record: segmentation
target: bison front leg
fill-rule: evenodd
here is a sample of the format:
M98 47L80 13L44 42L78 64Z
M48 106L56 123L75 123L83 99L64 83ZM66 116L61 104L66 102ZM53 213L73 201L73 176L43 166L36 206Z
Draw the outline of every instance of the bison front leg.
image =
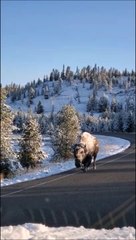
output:
M84 168L82 170L85 172L87 172L87 169L88 171L90 164L91 166L92 156L88 155L86 157L82 162L84 166Z
M81 167L80 162L79 160L75 159L75 164L76 168L80 168Z

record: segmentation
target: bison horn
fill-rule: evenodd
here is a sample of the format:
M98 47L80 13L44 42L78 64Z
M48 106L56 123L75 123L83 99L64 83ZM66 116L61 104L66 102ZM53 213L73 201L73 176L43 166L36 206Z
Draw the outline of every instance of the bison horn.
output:
M82 143L80 143L80 146L83 148L87 147L86 146L86 144Z
M87 146L83 143L77 143L79 144L74 144L71 146L72 150L76 149L77 147L80 148L80 147L85 148Z

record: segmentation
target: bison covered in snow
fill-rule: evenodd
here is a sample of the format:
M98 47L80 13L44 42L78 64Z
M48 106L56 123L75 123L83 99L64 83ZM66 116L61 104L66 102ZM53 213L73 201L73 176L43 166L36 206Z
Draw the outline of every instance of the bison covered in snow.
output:
M82 167L80 168L87 172L88 167L93 163L93 169L96 169L96 160L97 154L99 150L99 143L96 137L87 132L83 132L80 137L78 143L74 145L74 149L75 165L77 168Z

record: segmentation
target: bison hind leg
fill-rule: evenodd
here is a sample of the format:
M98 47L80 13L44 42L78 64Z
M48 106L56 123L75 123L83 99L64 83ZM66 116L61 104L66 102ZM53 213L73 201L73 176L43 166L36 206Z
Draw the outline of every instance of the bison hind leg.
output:
M93 170L96 170L96 164L93 164Z
M93 166L93 170L96 170L96 155L94 155L92 159L94 160L92 162Z

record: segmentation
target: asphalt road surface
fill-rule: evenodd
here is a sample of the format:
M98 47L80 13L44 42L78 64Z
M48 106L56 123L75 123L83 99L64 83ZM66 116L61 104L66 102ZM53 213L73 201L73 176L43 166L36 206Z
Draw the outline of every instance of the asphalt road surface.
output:
M76 227L83 226L87 228L106 228L108 229L116 227L131 226L135 227L135 134L126 134L111 134L116 137L120 137L131 141L131 147L121 153L104 159L97 162L97 170L93 171L91 168L87 173L83 173L81 170L75 169L60 174L40 179L4 187L1 188L1 226L17 225L27 223L41 223L51 227L68 226L74 226Z

